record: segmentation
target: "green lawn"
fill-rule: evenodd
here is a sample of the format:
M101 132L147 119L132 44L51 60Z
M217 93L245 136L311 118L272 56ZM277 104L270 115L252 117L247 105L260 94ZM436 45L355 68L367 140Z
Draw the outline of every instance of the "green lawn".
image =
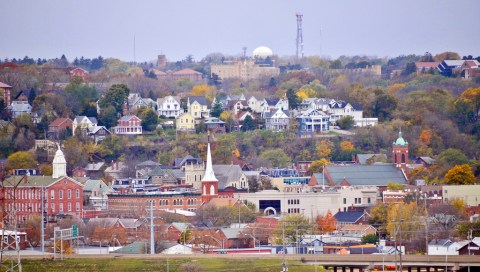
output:
M66 259L62 261L44 260L22 260L23 271L34 272L74 272L86 271L90 272L97 271L112 271L116 272L133 271L167 271L167 261L165 258L153 259L147 259L119 257L120 258L104 258ZM169 272L194 271L253 271L258 272L277 271L281 271L281 262L277 259L250 259L238 257L234 258L216 258L213 255L212 258L174 258L169 260ZM309 264L305 264L299 261L286 261L290 272L301 272L314 271L314 266ZM318 271L322 271L321 267L317 267ZM190 262L190 266L185 264Z

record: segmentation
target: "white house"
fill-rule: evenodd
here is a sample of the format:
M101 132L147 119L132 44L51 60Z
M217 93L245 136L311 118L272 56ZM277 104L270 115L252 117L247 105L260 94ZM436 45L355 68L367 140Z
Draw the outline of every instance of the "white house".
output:
M25 114L30 114L32 109L32 106L27 102L29 101L13 101L9 108L11 108L10 109L12 113L12 117L15 118L20 115Z
M157 99L157 104L158 106L157 111L159 116L164 116L168 118L176 118L181 115L184 111L181 107L180 98L177 96L165 96L167 97Z
M77 128L78 128L86 132L87 131L93 127L97 126L98 122L96 118L94 117L80 116L76 116L72 124L73 130L73 134L74 136Z
M277 109L270 112L266 112L264 115L265 121L265 125L267 130L278 131L285 131L289 129L290 114L288 110Z

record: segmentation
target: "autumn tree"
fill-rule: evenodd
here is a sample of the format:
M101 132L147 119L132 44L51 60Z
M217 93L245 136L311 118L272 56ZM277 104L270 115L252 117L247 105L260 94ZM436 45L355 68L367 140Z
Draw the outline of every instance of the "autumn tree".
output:
M475 122L479 120L480 108L480 87L476 87L478 88L470 88L464 91L460 96L460 98L469 104L473 112L473 117Z
M311 163L310 167L308 169L308 174L311 175L314 173L322 173L324 168L324 166L326 166L330 165L330 161L324 158L319 159L321 160L317 160Z
M289 214L278 222L277 228L274 230L273 234L275 238L276 244L286 244L286 245L297 242L302 240L304 236L312 230L312 226L309 220L305 216L298 214Z
M342 129L347 130L353 127L355 123L354 118L352 116L348 115L342 118L337 121L337 125Z
M6 164L6 168L10 170L17 169L27 169L36 168L38 164L38 163L35 158L35 155L29 152L25 151L20 151L15 153L14 153L7 158Z
M388 217L389 206L381 202L376 205L376 206L372 207L369 213L370 214L369 223L377 229L380 236L385 236L387 232L386 228Z
M329 158L332 152L333 144L331 141L327 140L321 140L316 143L316 148L317 154L319 158Z
M421 224L424 213L424 209L418 209L416 202L413 201L407 204L402 203L398 203L391 205L388 211L388 217L387 230L392 238L399 240L409 240L414 238L417 236L417 232L425 227Z
M203 96L207 98L207 99L211 101L215 95L215 87L204 84L200 85L196 85L192 87L191 94L193 96Z
M236 135L230 134L223 134L219 135L216 141L214 150L212 151L212 155L217 163L229 164L231 161L232 153L236 148L235 141L236 143L235 136Z
M466 164L462 164L464 165L456 165L446 173L445 178L446 183L452 185L470 185L475 184L476 179L471 169L470 165Z
M319 215L317 217L315 221L317 225L317 229L319 230L321 234L326 234L332 232L337 229L336 228L336 220L334 216L332 214L330 210L329 210L325 216Z

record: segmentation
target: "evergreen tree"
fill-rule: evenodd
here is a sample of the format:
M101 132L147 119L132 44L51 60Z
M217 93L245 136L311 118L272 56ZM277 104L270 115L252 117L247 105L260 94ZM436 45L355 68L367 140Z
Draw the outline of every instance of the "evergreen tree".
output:
M288 98L289 108L292 109L297 109L300 103L300 100L293 89L289 89L286 94L287 100Z
M242 127L242 131L254 130L255 128L255 126L254 121L250 115L247 115L244 120L243 126Z
M36 92L32 87L29 93L28 100L28 101L30 105L33 105L33 101L34 101L37 95L36 96Z
M216 100L211 110L210 115L213 117L218 117L216 118L220 117L220 115L223 111L223 109L221 103L217 100Z

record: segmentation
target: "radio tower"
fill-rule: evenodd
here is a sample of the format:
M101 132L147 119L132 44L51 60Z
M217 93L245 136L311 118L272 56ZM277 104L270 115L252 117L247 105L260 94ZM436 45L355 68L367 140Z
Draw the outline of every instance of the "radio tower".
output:
M299 56L299 51L301 54L301 58L305 57L304 56L303 42L302 25L302 20L303 14L299 13L296 13L297 21L297 29L296 48L296 57L298 60Z

